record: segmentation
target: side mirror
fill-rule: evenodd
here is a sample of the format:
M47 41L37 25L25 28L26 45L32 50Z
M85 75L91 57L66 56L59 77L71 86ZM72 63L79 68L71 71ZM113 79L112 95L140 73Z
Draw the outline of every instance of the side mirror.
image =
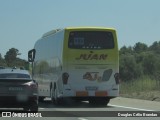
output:
M38 87L38 82L37 81L33 79L33 81Z
M28 62L34 62L35 57L35 53L36 51L37 50L33 49L29 51L28 52Z

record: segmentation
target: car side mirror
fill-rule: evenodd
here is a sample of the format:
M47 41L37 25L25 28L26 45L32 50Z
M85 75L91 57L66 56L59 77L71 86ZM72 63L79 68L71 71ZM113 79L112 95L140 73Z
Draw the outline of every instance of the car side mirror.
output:
M33 81L38 87L38 82L37 81L33 79Z

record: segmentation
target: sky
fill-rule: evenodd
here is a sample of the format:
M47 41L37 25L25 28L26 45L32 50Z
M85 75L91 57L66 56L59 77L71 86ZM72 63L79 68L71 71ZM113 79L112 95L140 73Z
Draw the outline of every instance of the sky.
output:
M27 55L29 50L33 48L36 41L45 33L51 30L59 28L72 27L90 26L99 27L104 27L115 28L117 31L118 40L119 48L126 46L134 46L136 42L141 42L147 44L148 46L152 45L154 41L160 41L160 6L160 0L0 0L0 52L3 58L9 49L14 48L18 49L21 54L19 58L27 60Z

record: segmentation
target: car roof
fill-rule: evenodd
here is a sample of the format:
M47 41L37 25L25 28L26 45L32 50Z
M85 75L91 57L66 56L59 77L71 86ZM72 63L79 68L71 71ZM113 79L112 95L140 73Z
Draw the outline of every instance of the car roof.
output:
M26 70L14 68L2 68L4 69L0 69L0 74L9 73L15 73L24 74L28 74L29 76L29 72Z

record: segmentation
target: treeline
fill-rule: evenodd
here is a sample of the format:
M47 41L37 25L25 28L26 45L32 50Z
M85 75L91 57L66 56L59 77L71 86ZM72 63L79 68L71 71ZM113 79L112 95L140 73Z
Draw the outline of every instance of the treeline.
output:
M159 81L160 81L160 40L159 42L155 41L151 46L148 46L144 43L139 42L137 43L133 46L129 46L129 47L124 46L120 49L119 53L120 57L119 63L120 61L120 68L119 66L120 72L120 77L122 81L130 81L136 79L138 79L144 76L150 77L151 79L155 79Z
M29 69L29 63L25 60L18 58L18 55L21 55L21 53L19 53L19 50L15 48L13 48L9 49L6 53L6 55L4 55L4 59L0 53L0 66L7 67L24 67L25 69Z
M159 42L155 41L151 46L148 46L144 43L139 42L134 45L135 46L130 46L128 47L124 46L120 49L119 54L119 65L120 77L122 81L130 81L136 79L138 79L144 76L147 76L151 78L151 79L155 79L160 81L160 40ZM19 50L18 50L15 48L10 48L6 53L3 58L1 54L0 55L0 66L11 67L15 67L13 66L20 67L25 67L25 69L29 69L29 63L25 60L18 58L19 54L20 56Z

